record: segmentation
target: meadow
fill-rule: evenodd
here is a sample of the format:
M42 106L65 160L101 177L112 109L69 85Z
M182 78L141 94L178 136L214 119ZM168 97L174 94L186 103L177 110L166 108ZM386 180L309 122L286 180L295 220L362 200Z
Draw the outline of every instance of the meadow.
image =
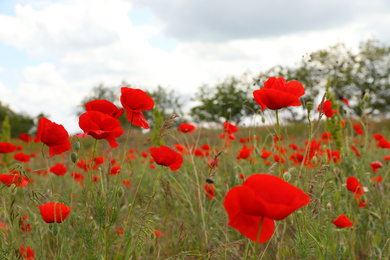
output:
M90 103L85 114L80 117L80 134L71 137L60 124L41 117L36 136L25 134L17 138L0 143L1 174L0 231L0 259L390 259L389 173L390 169L390 120L373 117L363 113L361 117L351 117L341 113L341 108L348 110L347 103L327 97L330 103L304 104L308 118L303 122L290 123L280 117L280 112L286 106L271 98L257 101L263 109L271 110L264 119L264 126L238 127L226 121L218 129L207 129L191 124L176 125L174 116L163 119L162 125L154 124L157 130L144 134L139 130L149 128L149 123L159 118L143 118L141 110L149 110L154 107L144 93L124 87L121 99L124 110L113 107L104 102ZM121 125L117 119L121 116L128 118L128 125Z

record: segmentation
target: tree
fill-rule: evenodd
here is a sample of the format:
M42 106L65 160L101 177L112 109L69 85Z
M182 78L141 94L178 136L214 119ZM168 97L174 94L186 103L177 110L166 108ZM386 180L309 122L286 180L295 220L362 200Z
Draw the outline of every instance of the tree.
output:
M240 78L231 77L213 86L204 85L200 87L195 99L197 101L201 104L192 108L190 114L195 120L202 121L210 121L215 122L228 121L232 121L238 124L246 117L254 113L254 111L260 108L254 100L252 92L257 88L253 86L253 82L249 81L247 75L245 74Z
M7 116L10 128L11 137L14 138L18 137L21 133L29 133L31 134L33 129L36 124L34 118L24 113L17 113L15 112L6 105L3 105L0 101L0 124L2 121L3 123ZM1 133L4 129L0 129Z
M280 66L274 67L264 73L259 73L258 78L263 79L272 76L283 76L287 81L294 80L300 81L306 87L306 93L304 97L304 101L313 100L317 97L320 91L324 89L329 75L332 79L332 85L330 89L334 94L336 99L347 98L350 102L351 107L357 115L361 115L361 102L365 93L370 92L369 113L379 114L390 110L390 46L386 46L378 41L372 39L361 43L359 49L356 53L349 49L343 44L339 43L326 49L316 51L308 55L308 59L303 58L298 68L291 68Z

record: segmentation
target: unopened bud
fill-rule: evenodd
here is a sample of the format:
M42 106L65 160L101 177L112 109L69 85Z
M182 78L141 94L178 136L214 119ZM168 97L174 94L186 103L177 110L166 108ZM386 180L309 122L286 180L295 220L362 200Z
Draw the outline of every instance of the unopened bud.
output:
M330 210L332 206L330 202L328 202L326 206L328 210Z
M265 124L266 119L265 121L265 117L262 117L261 119L263 124L264 122Z
M78 159L78 157L76 153L72 152L71 155L71 161L74 163L76 163Z
M375 228L375 224L371 219L370 221L369 219L368 224L371 229L374 229Z
M346 247L344 245L340 245L342 246L339 246L339 250L343 255L346 251Z
M370 94L369 93L365 93L363 97L363 100L366 102L368 102L370 97Z
M91 221L91 229L93 230L97 228L97 223L95 221Z
M308 111L311 111L312 110L314 105L312 101L308 101L306 104L306 107Z
M79 151L80 147L80 142L76 141L78 142L74 142L73 144L73 148L77 151Z
M291 175L288 171L283 174L283 179L288 182L291 178Z
M314 156L311 161L311 163L315 165L316 163L317 165L318 160L316 156Z
M118 198L122 198L124 195L124 191L123 187L118 187L117 192L117 196Z

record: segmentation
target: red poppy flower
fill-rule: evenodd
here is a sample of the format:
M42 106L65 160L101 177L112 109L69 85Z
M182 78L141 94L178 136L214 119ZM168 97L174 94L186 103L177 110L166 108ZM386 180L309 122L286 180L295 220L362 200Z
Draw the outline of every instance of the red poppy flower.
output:
M285 107L296 106L301 106L300 97L305 94L305 90L303 86L300 82L296 81L291 81L287 83L283 77L277 78L271 76L265 83L263 88L254 91L253 94L255 101L261 106L262 112L267 107L272 110L277 110Z
M123 235L124 233L123 229L119 228L117 230L117 234L119 235Z
M11 186L11 184L15 184L18 187L23 187L27 185L29 181L27 177L22 176L17 172L11 172L13 173L5 174L0 174L0 181L9 188Z
M22 231L27 232L31 231L31 224L29 223L25 223L27 222L26 220L30 217L27 215L25 216L23 216L20 222L20 227Z
M245 180L246 176L242 173L239 173L239 177L240 179Z
M351 148L354 152L356 155L356 156L361 157L361 155L357 149L353 144L351 144Z
M295 166L303 161L304 157L303 155L298 152L296 152L292 154L289 158L289 160L290 160L294 163L294 167Z
M214 159L213 159L211 161L210 159L207 163L209 169L214 163ZM218 167L219 166L218 161L219 163L219 158L217 158L216 161L216 163L213 167L213 169Z
M380 176L375 176L371 178L373 179L372 180L373 182L377 182L382 183L383 182L383 178Z
M150 151L151 155L156 163L156 164L165 166L169 167L172 171L174 171L180 168L182 164L183 160L182 156L178 153L170 148L165 146L161 146L158 148L153 148L155 147L150 148Z
M4 153L3 154L7 153L11 153L15 151L17 147L14 145L8 142L1 142L0 145L0 153Z
M49 154L50 158L55 155L60 154L67 151L71 149L71 146L68 133L63 126L55 123L43 117L39 119L38 132L34 141L36 143L40 141L49 147Z
M370 163L370 165L373 171L376 172L377 172L378 168L382 168L383 166L381 162L377 161Z
M360 125L359 124L355 124L354 126L353 124L353 127L355 131L358 135L364 135L364 133Z
M294 150L298 150L298 146L296 144L292 143L288 145L290 146L289 147Z
M279 159L279 155L275 154L274 155L274 161L278 163L280 162L278 161L281 161L282 164L285 163L285 159L282 157L281 156L281 160Z
M124 180L122 181L125 186L131 186L131 182L128 180Z
M333 158L333 161L334 163L341 162L340 151L330 151L330 149L326 149L328 158L328 164Z
M326 116L330 118L334 115L333 114L338 112L337 110L333 110L332 107L332 102L330 100L326 100L323 104L322 109L322 111L325 115ZM319 112L320 110L321 105L319 105L317 109Z
M125 108L127 116L127 120L137 126L145 129L149 129L149 126L145 118L142 113L142 110L151 110L154 106L154 102L152 98L145 92L139 89L134 89L126 87L121 87L121 97L120 99L123 107Z
M244 138L240 138L239 141L241 143L245 143L245 139Z
M33 249L32 249L29 247L27 247L27 250L24 245L21 245L20 250L19 248L19 253L22 258L28 260L33 260L34 258L34 253Z
M325 132L321 135L321 139L325 142L326 145L330 140L333 140L331 133L328 131L326 132Z
M215 195L215 187L212 185L214 184L206 183L205 182L204 186L206 193L207 198L211 199L210 200L214 199Z
M341 98L345 103L347 106L348 107L349 107L349 103L347 99L345 98Z
M381 134L377 133L375 134L372 135L372 136L375 140L379 141L381 139L385 137Z
M384 162L386 165L387 161L390 161L390 155L386 155L384 158Z
M225 132L220 135L219 137L222 139L224 139L226 135L227 132L228 134L228 136L230 140L235 140L236 138L233 134L237 132L238 132L238 127L234 125L229 123L230 122L224 122L223 127Z
M51 172L58 176L64 176L67 170L67 168L64 164L60 163L57 163L49 169L50 171Z
M207 144L203 144L201 148L203 150L208 150L206 151L210 150L210 146Z
M67 218L72 208L72 207L69 208L65 205L61 203L51 202L43 205L39 205L40 211L40 213L43 219L46 223L52 223L57 222L55 223L60 223Z
M245 145L243 145L242 149L241 149L239 154L237 158L238 159L247 159L250 155L250 154L252 151L253 150L249 148Z
M161 236L164 234L159 230L154 230L154 235L157 237Z
M13 154L15 155L13 156L15 160L22 162L27 163L30 161L30 156L24 153L15 153L17 154Z
M179 131L185 133L190 133L194 131L195 130L195 126L191 124L186 123L182 123L179 127Z
M75 173L71 173L71 175L74 179L76 182L82 182L84 180L85 176L82 174L78 172L73 172Z
M118 119L124 112L124 108L118 109L117 106L110 102L106 100L94 100L85 104L86 111L98 111L111 116L116 119Z
M269 152L264 150L265 151L262 151L261 157L262 159L266 159L273 154L271 153L273 152Z
M243 235L256 242L261 221L262 222L259 243L263 243L270 239L274 231L274 220L282 220L299 208L307 205L310 201L310 197L301 190L278 177L266 174L254 174L247 178L243 185L234 187L225 195L224 206L229 216L229 220L228 224L239 231Z
M77 136L85 137L86 135L90 135L96 139L103 139L107 140L112 148L119 146L115 139L122 135L123 131L118 120L106 114L104 114L98 111L90 111L81 115L79 119L79 124L80 128L84 131L84 134Z
M20 133L19 139L27 143L31 142L32 141L32 137L31 137L26 133L22 133L21 135Z
M116 165L112 166L110 171L110 175L115 175L119 174L121 169L120 165Z
M186 150L181 144L175 143L174 145L177 150L181 153L183 154L187 151Z
M363 187L355 177L348 177L347 180L347 186L346 184L347 189L351 191L356 195L360 196L360 195L364 194L364 190Z
M390 149L390 142L385 139L386 138L381 138L379 141L377 146L381 148L385 148Z
M335 220L334 220L333 224L338 227L340 228L351 227L352 227L354 223L351 222L350 219L343 214L342 214Z

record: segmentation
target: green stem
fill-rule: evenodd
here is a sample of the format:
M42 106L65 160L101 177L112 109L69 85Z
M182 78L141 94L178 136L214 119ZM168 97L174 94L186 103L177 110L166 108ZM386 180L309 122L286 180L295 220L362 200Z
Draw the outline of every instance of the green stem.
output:
M281 145L280 138L281 140L280 129L278 113L278 110L276 110L276 117L277 123L278 135L279 155L279 160L280 172L280 176L283 176L282 159L281 154Z
M264 218L265 217L261 216L261 220L260 223L257 237L255 247L255 253L253 258L254 260L257 259L259 246L258 243L259 245L261 231L262 225Z

